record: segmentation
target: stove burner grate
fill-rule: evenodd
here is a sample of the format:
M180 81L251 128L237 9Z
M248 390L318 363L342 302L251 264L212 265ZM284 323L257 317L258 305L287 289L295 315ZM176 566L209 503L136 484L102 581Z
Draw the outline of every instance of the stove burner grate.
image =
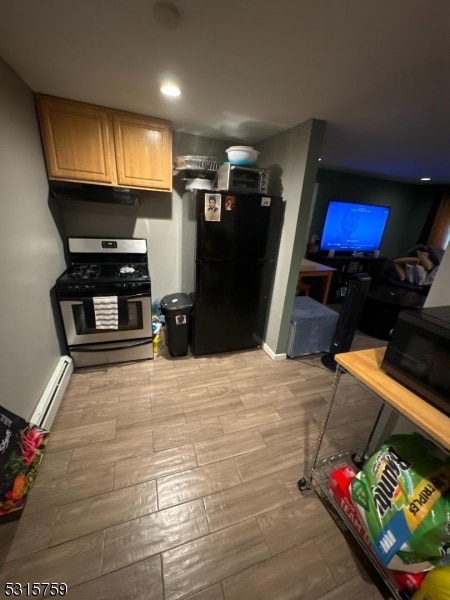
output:
M96 264L82 264L73 266L71 270L68 274L70 278L75 279L97 279L100 275L101 269L100 265Z
M119 267L116 274L120 277L128 277L137 278L143 276L143 272L141 267L137 265L133 264L127 264Z

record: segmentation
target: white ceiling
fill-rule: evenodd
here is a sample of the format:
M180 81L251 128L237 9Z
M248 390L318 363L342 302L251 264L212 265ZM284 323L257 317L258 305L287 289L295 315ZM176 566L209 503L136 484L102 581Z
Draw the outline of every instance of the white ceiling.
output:
M34 91L170 119L176 130L251 144L315 117L328 121L321 166L417 183L421 176L430 176L434 184L450 182L450 1L444 0L171 0L181 16L174 29L155 17L154 0L0 0L0 55ZM182 96L175 100L160 96L160 81L169 75L181 85Z

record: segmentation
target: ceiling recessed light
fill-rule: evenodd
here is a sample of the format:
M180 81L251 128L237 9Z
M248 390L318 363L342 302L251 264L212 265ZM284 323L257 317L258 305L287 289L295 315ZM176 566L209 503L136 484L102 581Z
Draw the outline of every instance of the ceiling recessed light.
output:
M161 86L160 90L162 94L173 97L177 97L180 96L181 92L179 88L179 87L174 84L170 83L166 83Z
M419 180L424 181L431 181L431 178L429 177L423 177Z
M322 159L323 158L319 157L318 161L321 161Z

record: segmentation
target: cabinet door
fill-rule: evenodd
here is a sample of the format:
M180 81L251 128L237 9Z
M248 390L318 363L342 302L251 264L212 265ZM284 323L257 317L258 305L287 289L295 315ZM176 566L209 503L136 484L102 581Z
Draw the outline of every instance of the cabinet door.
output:
M79 181L94 183L112 184L116 183L116 175L114 155L114 145L110 122L110 112L104 108L66 100L44 96L37 96L37 102L48 175L49 179L55 179Z
M172 187L172 138L170 122L131 114L113 112L113 118L118 184L120 185L158 190L171 191Z

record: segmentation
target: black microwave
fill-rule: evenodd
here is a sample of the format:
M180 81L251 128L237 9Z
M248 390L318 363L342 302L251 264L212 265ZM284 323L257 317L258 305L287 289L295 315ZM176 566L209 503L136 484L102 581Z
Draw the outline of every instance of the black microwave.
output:
M399 316L388 345L381 365L383 370L391 376L445 413L450 415L450 306L441 306L400 312Z

